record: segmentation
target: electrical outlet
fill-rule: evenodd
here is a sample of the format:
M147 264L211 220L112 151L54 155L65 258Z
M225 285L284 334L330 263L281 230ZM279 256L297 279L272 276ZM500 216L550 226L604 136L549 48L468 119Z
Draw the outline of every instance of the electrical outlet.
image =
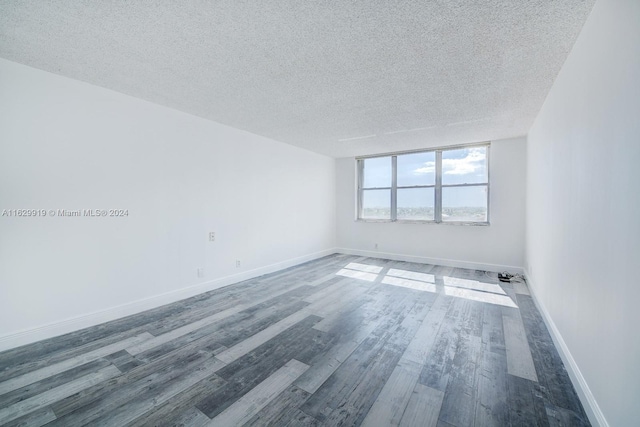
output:
M240 268L241 266L241 262L240 260L236 260L236 268Z
M215 242L215 232L209 232L209 241L213 242L214 240Z
M204 276L204 268L197 268L197 277L199 278L203 278Z

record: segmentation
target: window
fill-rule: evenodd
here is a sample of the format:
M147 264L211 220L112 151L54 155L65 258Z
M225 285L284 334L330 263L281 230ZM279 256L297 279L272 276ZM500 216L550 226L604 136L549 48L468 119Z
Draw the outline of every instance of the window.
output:
M358 159L358 219L374 221L417 221L424 222L489 224L489 190L488 165L489 145L485 144L388 155Z

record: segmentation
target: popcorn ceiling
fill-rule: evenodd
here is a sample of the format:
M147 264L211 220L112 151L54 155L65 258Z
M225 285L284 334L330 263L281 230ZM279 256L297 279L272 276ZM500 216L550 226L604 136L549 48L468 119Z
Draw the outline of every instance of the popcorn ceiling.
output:
M59 1L51 2L0 0L0 57L107 88L336 158L526 135L592 7L595 0L532 1L352 1L306 2L289 0L233 1Z

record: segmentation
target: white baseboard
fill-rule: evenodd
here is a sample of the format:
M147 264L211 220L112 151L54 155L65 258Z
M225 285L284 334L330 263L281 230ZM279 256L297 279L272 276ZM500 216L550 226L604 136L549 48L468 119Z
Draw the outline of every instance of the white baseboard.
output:
M578 394L589 419L592 425L604 427L608 427L609 425L605 418L575 360L546 308L536 296L536 287L527 271L525 271L524 275L530 291L533 301L540 312L547 327L574 386Z
M480 263L456 260L436 258L390 253L375 251L368 251L356 249L344 248L338 248L335 250L339 253L377 258L388 259L400 261L412 262L462 268L499 272L507 271L511 273L517 273L522 274L524 271L522 267Z
M50 338L138 313L226 286L297 265L316 259L336 253L335 248L322 251L291 259L232 275L200 283L161 294L106 309L24 330L9 334L0 337L0 351L6 350Z

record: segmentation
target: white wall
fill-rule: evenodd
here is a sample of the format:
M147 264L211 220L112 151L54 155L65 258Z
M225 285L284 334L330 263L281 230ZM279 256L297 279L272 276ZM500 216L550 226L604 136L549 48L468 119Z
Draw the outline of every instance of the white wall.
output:
M338 247L344 252L383 257L499 271L505 270L520 271L523 265L525 225L525 167L526 141L524 137L492 142L490 152L490 226L463 226L436 224L376 223L355 221L355 158L339 158L336 163L337 225L337 235ZM378 250L373 248L378 242Z
M0 59L0 209L129 209L128 218L30 218L0 217L0 342L5 348L105 320L180 298L232 281L332 252L335 245L335 160L121 94ZM207 232L216 231L216 243L207 242ZM196 268L205 268L205 278L197 278ZM230 280L204 283L234 275ZM88 315L77 321L59 322ZM241 260L241 268L236 268L235 260Z
M570 371L587 392L582 402L597 403L602 413L598 415L598 408L587 408L602 423L602 414L612 426L637 425L640 415L640 333L638 329L640 322L640 280L638 274L640 263L640 66L640 2L633 0L600 0L595 5L573 49L555 82L528 136L527 171L527 234L526 267L539 304L549 317L564 348Z

